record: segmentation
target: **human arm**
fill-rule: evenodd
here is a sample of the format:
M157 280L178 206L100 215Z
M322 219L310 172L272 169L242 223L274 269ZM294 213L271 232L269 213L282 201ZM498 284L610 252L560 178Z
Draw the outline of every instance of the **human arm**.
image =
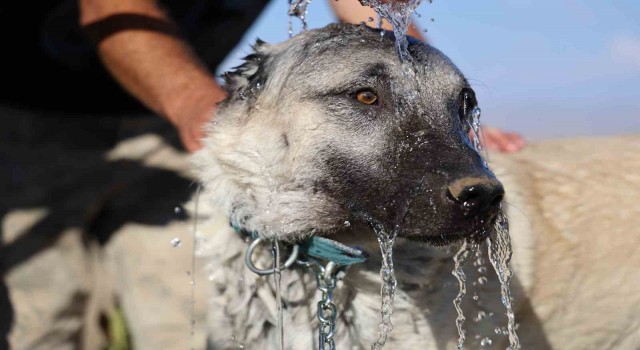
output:
M80 25L84 28L88 28L89 36L96 38L97 52L103 63L119 83L130 93L157 114L165 118L175 126L186 149L192 152L201 147L202 125L213 116L216 103L224 99L226 94L194 52L188 43L180 37L178 26L164 13L155 0L136 0L124 1L102 0L80 0ZM126 18L132 19L132 27L126 27ZM141 27L139 23L150 22L148 28ZM121 26L116 28L113 23L117 23Z

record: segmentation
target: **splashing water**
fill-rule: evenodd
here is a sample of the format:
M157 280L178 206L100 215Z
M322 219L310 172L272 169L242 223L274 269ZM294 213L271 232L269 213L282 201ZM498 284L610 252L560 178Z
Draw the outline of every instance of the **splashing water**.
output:
M508 220L504 214L500 213L497 218L494 231L490 234L488 251L490 260L495 270L501 285L501 300L506 309L506 313L508 320L507 328L510 345L508 350L517 350L521 348L518 336L517 337L515 326L515 316L512 307L512 302L509 284L511 278L513 274L510 264L512 253L510 238L508 232Z
M277 322L277 332L279 348L282 350L284 350L284 334L283 311L282 305L281 282L281 275L280 252L279 243L278 239L274 237L272 244L272 251L274 271L274 277L276 300Z
M394 271L393 260L393 247L398 230L394 229L390 234L378 226L375 230L380 247L382 256L382 265L380 271L381 279L382 277L381 294L382 301L381 308L381 321L379 325L379 336L375 343L371 346L371 350L380 350L385 344L388 338L388 334L392 331L393 327L391 320L391 316L393 312L393 303L397 282Z
M306 14L307 16L307 8L311 2L311 0L289 0L289 8L288 12L289 18L289 30L288 28L289 37L293 37L293 17L297 17L302 22L303 30L307 30Z
M461 350L466 339L465 331L464 331L463 326L466 319L463 313L461 306L462 301L466 293L466 276L463 270L463 266L467 263L473 254L474 251L478 249L478 244L466 240L454 257L454 269L452 273L458 281L459 285L459 291L456 297L454 298L453 303L458 315L456 319L456 325L458 333L458 340L457 349Z
M411 58L408 52L408 42L405 35L409 26L411 23L411 16L420 4L422 0L409 0L397 1L375 0L360 0L360 4L373 8L379 16L379 28L381 23L381 19L384 18L392 25L395 37L397 51L401 61L410 60Z

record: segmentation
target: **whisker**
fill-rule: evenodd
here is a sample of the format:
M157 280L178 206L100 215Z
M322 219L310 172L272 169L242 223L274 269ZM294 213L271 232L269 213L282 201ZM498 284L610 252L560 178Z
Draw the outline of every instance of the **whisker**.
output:
M515 205L503 200L502 203L506 204L514 208L518 211L526 218L529 225L529 227L533 232L533 227L532 222L528 215L522 210L516 206Z

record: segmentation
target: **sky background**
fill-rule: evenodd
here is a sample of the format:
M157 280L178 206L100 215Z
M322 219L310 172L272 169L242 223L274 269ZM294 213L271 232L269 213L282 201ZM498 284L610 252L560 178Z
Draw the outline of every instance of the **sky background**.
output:
M640 133L640 0L434 0L431 5L425 0L418 10L420 17L415 17L415 21L421 29L426 29L429 42L448 55L470 80L476 92L483 114L483 123L519 132L531 140L594 135ZM240 63L240 58L250 52L249 46L258 37L268 42L278 42L288 39L287 0L274 0L219 70L223 71ZM308 20L309 28L317 28L336 21L326 2L336 0L314 0L309 7Z

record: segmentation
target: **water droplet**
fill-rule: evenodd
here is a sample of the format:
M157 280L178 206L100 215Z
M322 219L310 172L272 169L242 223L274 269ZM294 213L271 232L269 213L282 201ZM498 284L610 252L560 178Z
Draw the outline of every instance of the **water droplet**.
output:
M350 227L351 225L350 221L344 221L344 226L346 227Z
M485 311L479 311L476 318L473 319L475 320L473 321L478 322L482 320L487 316Z
M179 215L180 214L184 213L183 212L183 210L180 206L176 206L175 208L174 206L174 213Z
M478 268L478 272L481 273L485 273L487 272L487 268L484 266L482 266Z
M173 238L170 243L171 243L171 245L175 248L180 247L182 243L180 239L176 237L177 238Z
M480 300L479 299L479 297L476 293L475 295L473 295L472 299L476 301Z
M471 112L471 117L475 119L476 120L480 118L481 116L481 110L480 108L476 106L476 108L475 106Z
M490 338L486 337L481 340L480 345L483 346L483 347L492 345L492 340Z
M478 278L478 283L481 285L483 285L489 280L485 277L483 276Z

